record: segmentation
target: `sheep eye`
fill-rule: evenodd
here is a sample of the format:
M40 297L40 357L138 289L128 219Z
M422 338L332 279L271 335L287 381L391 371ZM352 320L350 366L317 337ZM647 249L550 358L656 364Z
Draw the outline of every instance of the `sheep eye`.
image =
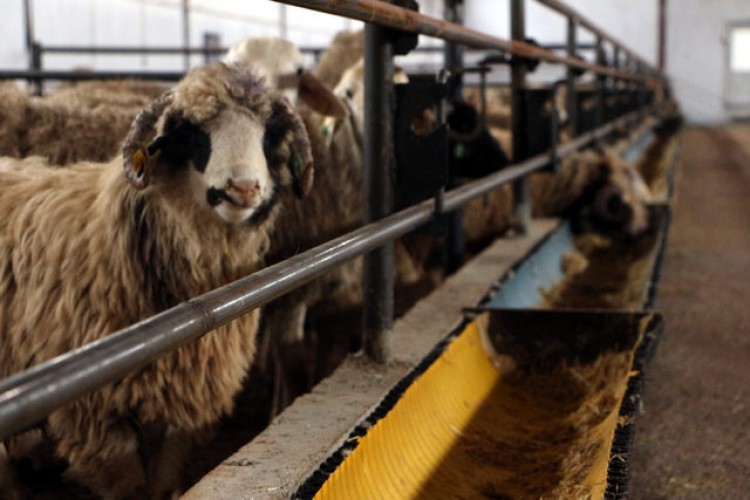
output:
M350 99L354 98L353 97L353 91L350 89L352 88L347 88L345 92L346 97Z
M169 120L165 126L165 135L161 139L162 159L174 166L179 166L191 163L198 172L205 172L211 153L211 136L197 125L186 120Z

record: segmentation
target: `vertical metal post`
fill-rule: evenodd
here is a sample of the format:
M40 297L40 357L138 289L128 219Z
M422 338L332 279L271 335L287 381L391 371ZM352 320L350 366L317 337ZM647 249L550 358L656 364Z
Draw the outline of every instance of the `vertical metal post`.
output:
M288 33L287 10L287 6L283 3L279 5L279 36L282 38L287 38Z
M32 0L24 0L23 6L23 10L25 30L25 46L28 51L31 51L33 45L35 40L34 32L33 13L33 9Z
M33 42L31 46L30 57L30 65L32 70L41 71L42 67L42 56L43 50L41 45L37 42ZM30 82L33 88L33 94L39 96L43 94L43 80L40 78L32 78Z
M619 79L615 77L611 77L611 89L614 93L614 104L613 117L618 118L622 115L621 110L619 97L617 94L617 92L621 87ZM621 68L621 59L620 55L621 53L619 45L614 44L613 51L613 67L618 70L622 69Z
M461 267L464 260L464 243L462 210L458 209L448 214L444 248L444 266L446 274L451 274ZM463 68L463 58L464 50L462 45L449 42L445 42L444 55L444 65L449 71L458 68ZM445 0L444 9L444 17L446 21L463 24L463 0ZM452 100L462 100L463 72L451 76L448 80L448 92L447 99ZM453 179L449 179L449 188L457 187Z
M667 9L667 0L659 0L659 10L658 17L659 15L658 40L658 69L660 72L664 72L666 65L666 45L667 41L666 36L666 31L667 23L666 25Z
M638 106L639 110L645 119L645 110L647 98L646 84L643 82L637 82L638 96ZM636 73L640 75L645 74L646 70L644 63L639 59L636 63Z
M632 67L632 61L631 54L626 50L624 50L624 59L623 64L625 72L631 72L633 68ZM628 94L630 100L634 96L632 91L636 89L636 84L631 81L624 81L624 87ZM637 108L637 103L633 103L632 101L628 101L628 107L627 112L630 112Z
M25 39L24 41L28 56L28 65L30 70L41 70L42 48L35 40L33 16L33 5L32 0L24 0L23 5L23 11L25 31ZM42 91L42 82L38 79L31 79L27 82L32 86L34 95L41 95Z
M444 47L444 61L445 67L449 70L463 67L463 59L464 49L462 45L446 41ZM449 22L463 24L463 0L445 0L444 7L444 19ZM460 73L451 77L449 81L448 99L460 99L462 96L463 74Z
M514 56L511 66L512 107L511 111L513 142L513 162L517 163L527 158L528 154L528 131L526 111L526 73L527 69L524 61ZM528 178L524 177L513 182L513 194L514 214L519 225L519 229L522 234L528 234L531 218L531 202ZM518 41L525 41L525 0L511 0L511 39Z
M365 79L364 170L363 187L365 224L377 220L392 212L393 198L391 178L393 155L392 120L393 86L393 46L389 43L385 28L367 24L365 28ZM391 242L365 256L363 270L363 288L364 292L363 317L364 347L367 354L373 361L384 362L389 358L389 335L393 325L393 289L394 283L393 268L394 256Z
M597 74L596 77L596 128L600 127L604 124L605 118L605 92L606 76ZM597 64L605 66L607 65L607 59L604 50L603 40L601 35L596 36L596 60Z
M184 60L184 67L186 71L190 68L191 63L191 59L189 50L190 46L190 0L182 0L182 21Z
M566 105L568 116L568 120L569 134L571 139L577 135L578 126L576 84L576 69L568 66L567 73L566 96ZM567 55L571 57L577 57L577 22L572 17L568 17L567 22Z

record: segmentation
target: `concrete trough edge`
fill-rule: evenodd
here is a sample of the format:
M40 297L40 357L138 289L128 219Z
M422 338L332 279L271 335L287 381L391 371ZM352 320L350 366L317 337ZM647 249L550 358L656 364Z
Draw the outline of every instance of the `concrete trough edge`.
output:
M376 365L359 356L351 356L328 378L316 386L312 392L299 398L272 422L266 430L214 469L183 495L183 499L244 499L289 498L301 484L342 442L353 428L366 417L395 384L408 374L443 338L463 320L462 308L476 305L486 294L492 284L526 256L541 240L559 225L558 219L539 219L533 221L527 236L498 240L446 281L443 285L417 304L403 317L396 321L391 337L394 359L386 365Z

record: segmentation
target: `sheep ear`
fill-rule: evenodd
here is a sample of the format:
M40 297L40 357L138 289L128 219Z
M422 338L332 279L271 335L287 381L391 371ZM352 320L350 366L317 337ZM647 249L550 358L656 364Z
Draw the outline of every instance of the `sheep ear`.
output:
M290 158L288 167L292 173L293 183L293 188L296 195L300 198L304 198L311 191L314 180L314 169L311 164L305 165L303 158L300 154L298 154L295 147L291 147L292 153Z
M133 122L123 144L123 163L125 175L131 185L137 189L144 189L149 183L159 156L158 139L146 146L146 141L153 133L158 120L166 108L173 100L172 92L167 92L139 113Z
M141 146L132 154L130 165L126 173L129 182L136 188L141 189L145 187L149 184L152 177L155 166L161 153L160 149L154 149L152 146L156 140L150 144Z
M303 71L299 74L298 85L298 97L315 111L325 116L329 116L337 118L345 118L347 114L346 110L340 100L324 85L313 75L308 72Z
M273 101L271 114L265 130L284 131L284 135L291 133L291 141L282 141L288 145L288 154L280 155L286 158L286 165L291 176L293 190L298 197L302 198L308 194L312 187L314 174L312 151L306 128L299 115L293 108L287 99L280 95ZM274 148L282 147L282 144L275 144Z

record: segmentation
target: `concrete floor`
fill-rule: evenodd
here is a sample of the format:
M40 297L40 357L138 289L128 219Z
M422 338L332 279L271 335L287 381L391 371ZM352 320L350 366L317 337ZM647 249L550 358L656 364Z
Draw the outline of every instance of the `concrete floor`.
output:
M663 312L666 324L664 336L647 374L643 414L637 421L635 445L631 458L630 499L737 499L750 497L750 367L750 126L733 126L716 129L688 128L682 134L682 147L677 169L676 194L670 238L663 267L656 307Z

